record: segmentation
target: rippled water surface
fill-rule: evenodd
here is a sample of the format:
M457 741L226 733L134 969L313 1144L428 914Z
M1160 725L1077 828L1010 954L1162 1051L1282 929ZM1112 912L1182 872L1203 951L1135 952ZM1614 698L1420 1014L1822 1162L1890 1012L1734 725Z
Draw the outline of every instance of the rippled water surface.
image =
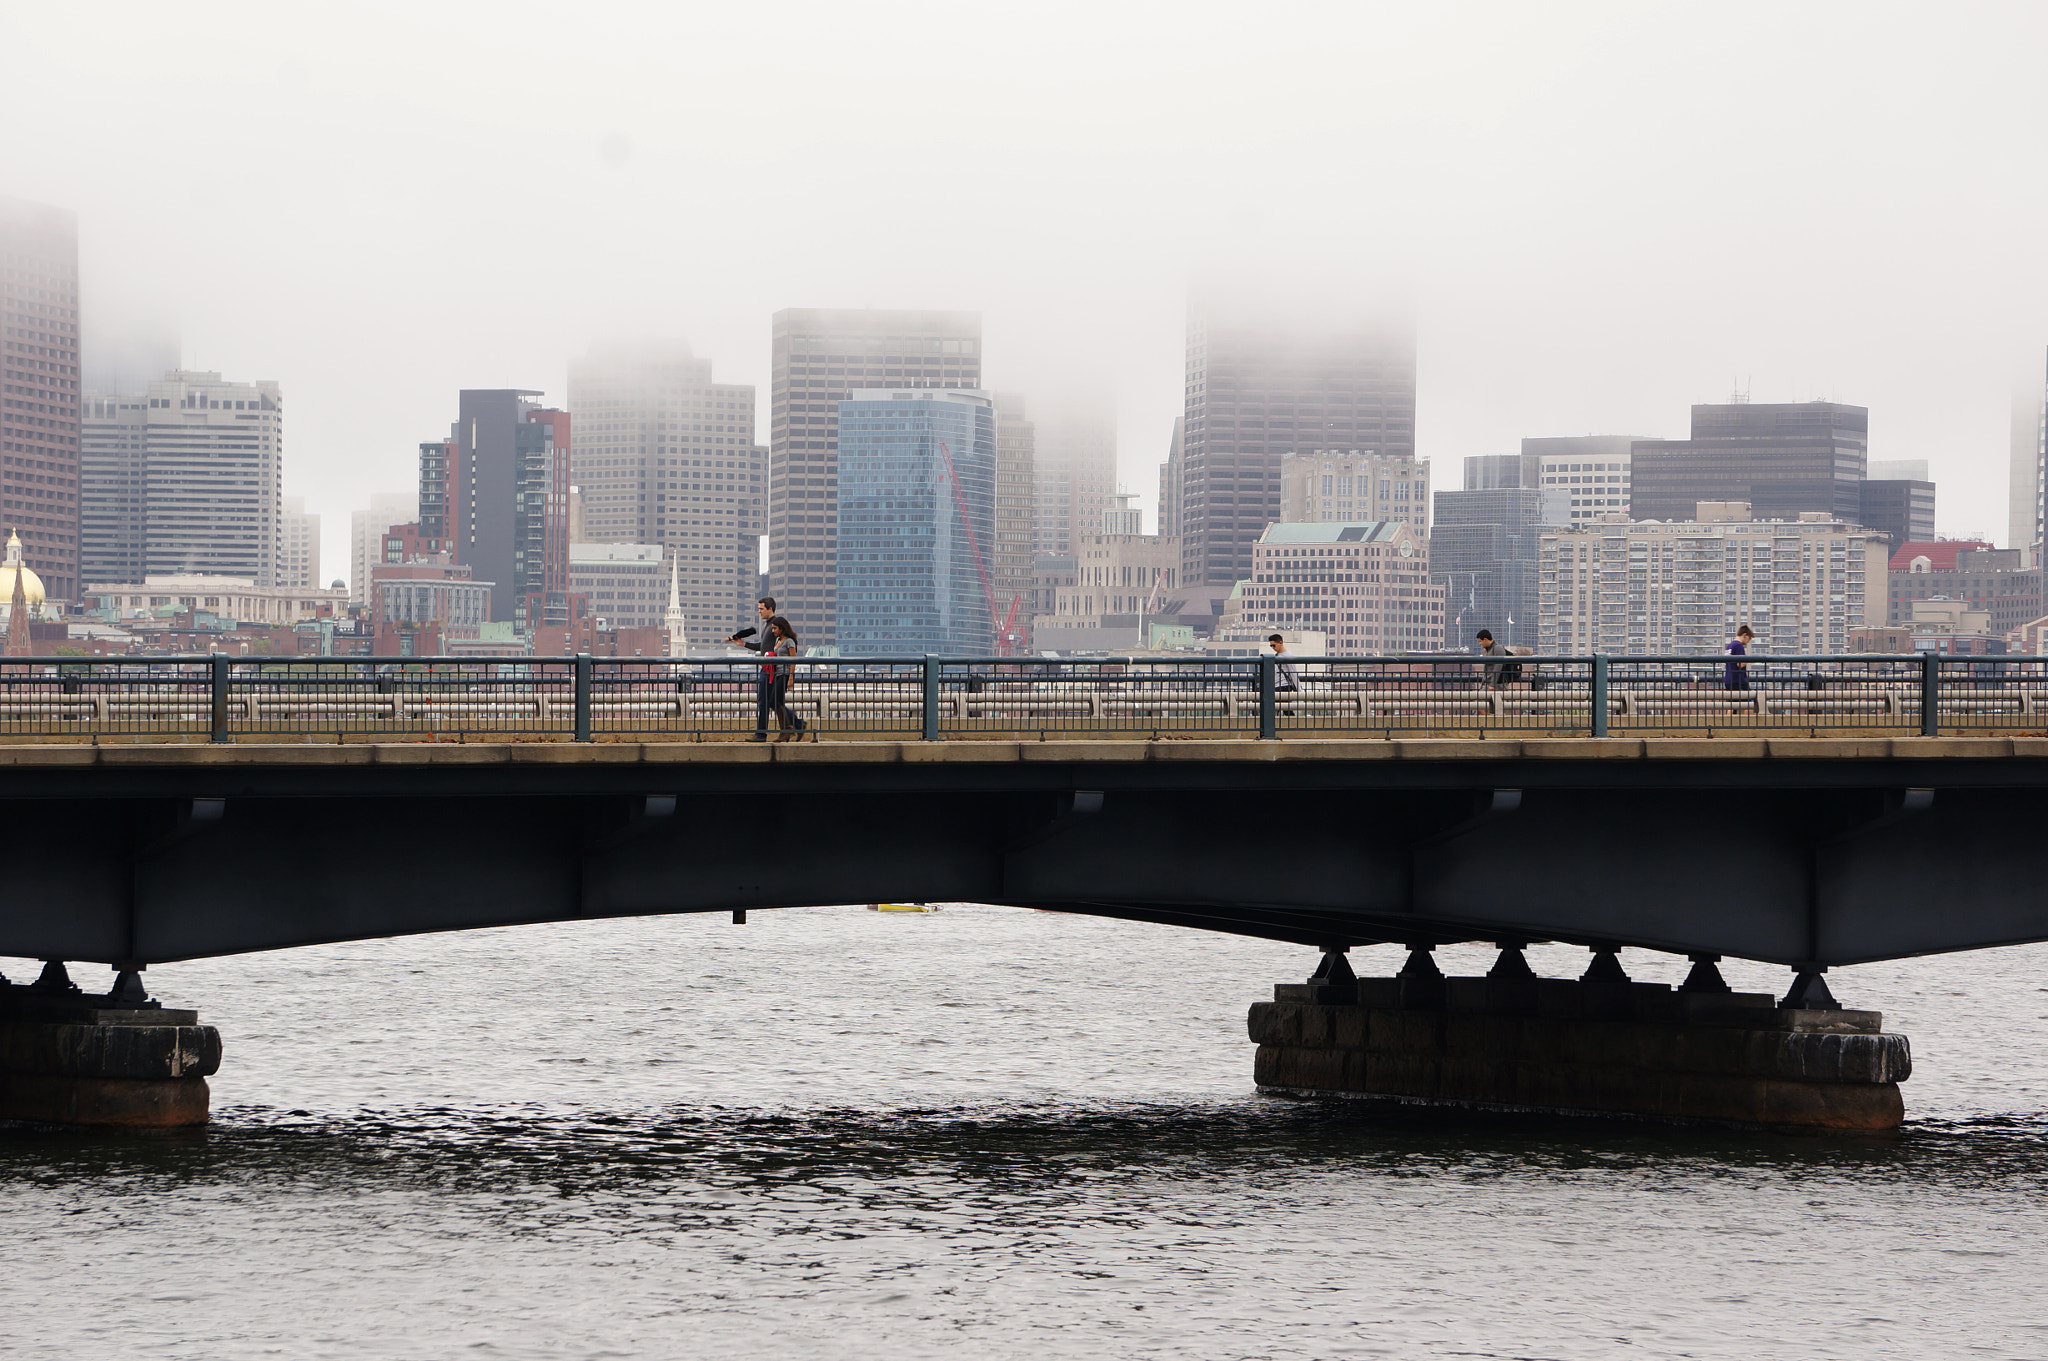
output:
M1907 1132L1889 1139L1792 1138L1605 1122L1493 1120L1264 1098L1252 1093L1243 1008L1314 964L1305 950L1158 928L964 905L926 916L842 909L588 924L420 938L163 967L148 976L166 1002L198 1006L227 1043L211 1130L186 1136L65 1138L0 1132L0 1354L25 1357L1488 1357L2042 1357L2048 1351L2048 949L2020 949L1851 970L1832 976L1845 1004L1876 1006L1915 1043ZM1683 962L1628 952L1636 976L1675 982ZM1532 950L1539 972L1575 975L1584 952ZM1735 985L1783 990L1779 970L1724 965ZM1483 972L1490 951L1444 951L1449 972ZM1357 954L1361 972L1393 969L1396 950Z

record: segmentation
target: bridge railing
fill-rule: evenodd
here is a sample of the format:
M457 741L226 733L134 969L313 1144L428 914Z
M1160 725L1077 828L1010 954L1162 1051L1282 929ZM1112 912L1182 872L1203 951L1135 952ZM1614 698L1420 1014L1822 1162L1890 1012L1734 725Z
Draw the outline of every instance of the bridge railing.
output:
M380 658L0 659L0 740L231 740L247 738L590 740L698 740L752 735L775 699L807 735L932 740L1006 734L1253 737L1458 733L1878 732L1903 735L2048 729L2048 659L2031 657L1843 656L1693 656L1281 658L805 658L776 662L775 681L760 658Z

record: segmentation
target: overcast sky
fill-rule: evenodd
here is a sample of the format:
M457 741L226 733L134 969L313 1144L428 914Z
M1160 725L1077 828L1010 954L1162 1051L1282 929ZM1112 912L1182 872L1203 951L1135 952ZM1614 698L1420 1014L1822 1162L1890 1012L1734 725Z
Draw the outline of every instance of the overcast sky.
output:
M1180 395L1188 282L1251 264L1395 281L1413 299L1420 330L1419 448L1452 487L1463 455L1510 452L1525 434L1684 434L1688 405L1747 387L1754 401L1833 399L1871 407L1872 458L1928 458L1939 483L1941 532L2003 535L2010 395L2048 346L2047 4L1233 3L826 4L224 3L0 5L0 192L73 207L80 216L85 336L174 331L187 366L282 382L287 402L285 487L325 513L325 575L346 574L347 512L374 491L411 486L417 442L444 434L460 387L532 386L563 400L567 363L595 342L683 337L729 381L766 384L770 313L784 306L938 307L983 311L989 385L1038 392L1101 383L1119 399L1122 477L1150 503Z

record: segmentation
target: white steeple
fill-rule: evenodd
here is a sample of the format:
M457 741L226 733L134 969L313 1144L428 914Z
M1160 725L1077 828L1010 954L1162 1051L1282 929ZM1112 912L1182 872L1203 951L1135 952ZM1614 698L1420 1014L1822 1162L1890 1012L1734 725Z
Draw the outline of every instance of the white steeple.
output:
M670 597L665 616L665 624L668 636L668 656L673 657L686 657L689 651L685 615L680 603L679 592L679 557L670 550L671 582Z

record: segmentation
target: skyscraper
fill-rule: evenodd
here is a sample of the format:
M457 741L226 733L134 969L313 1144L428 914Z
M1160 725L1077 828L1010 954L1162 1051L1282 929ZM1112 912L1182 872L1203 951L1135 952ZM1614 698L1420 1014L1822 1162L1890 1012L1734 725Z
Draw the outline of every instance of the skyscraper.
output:
M1191 307L1188 324L1180 523L1185 585L1227 585L1250 575L1255 546L1267 525L1281 519L1281 458L1290 451L1333 449L1414 458L1415 348L1410 324L1367 317L1290 321L1276 314L1205 298Z
M994 536L988 565L1000 618L999 625L1010 619L1013 637L1000 640L1006 652L1012 642L1019 642L1030 617L1034 589L1035 425L1028 417L1028 406L1021 395L1000 393L995 396L997 415L997 483Z
M1936 485L1930 480L1921 477L1869 479L1859 485L1859 507L1855 521L1883 537L1894 551L1908 542L1932 540L1935 536L1936 508Z
M84 465L89 471L81 488L83 559L95 568L90 585L141 581L148 575L197 574L235 577L263 587L277 585L281 529L282 399L276 382L235 383L214 372L174 370L136 396L94 396L82 402Z
M80 406L80 572L87 584L138 583L144 580L146 557L146 455L150 401L140 390L134 396L87 395Z
M79 594L80 360L76 218L67 210L0 197L0 328L4 328L4 348L0 348L0 379L4 379L6 402L0 409L0 519L19 530L51 601L77 600Z
M1570 496L1557 487L1469 487L1435 494L1435 523L1430 536L1430 580L1445 587L1444 611L1447 646L1468 646L1476 630L1486 627L1503 646L1535 646L1538 626L1539 541L1544 530L1570 524ZM1472 469L1468 458L1468 482L1487 479L1489 468Z
M1178 534L1181 523L1181 488L1184 452L1184 428L1185 416L1175 418L1169 442L1167 458L1160 466L1157 507L1157 524L1160 535L1169 537Z
M1637 520L1690 521L1700 502L1749 502L1756 520L1796 520L1801 514L1819 512L1853 524L1860 513L1859 485L1867 477L1868 409L1828 402L1761 404L1737 403L1692 406L1691 439L1636 441L1632 444L1632 515Z
M2042 541L2048 518L2048 375L2038 368L2035 377L2021 384L2015 392L2011 412L2009 464L2008 548L2029 549Z
M806 646L832 644L838 623L834 571L837 562L838 404L859 388L979 390L982 375L979 313L970 312L786 309L774 315L772 337L772 400L769 511L770 588Z
M1117 419L1114 404L1102 395L1036 402L1034 411L1035 449L1034 532L1038 556L1074 556L1080 539L1101 533L1102 513L1111 507L1117 484Z
M306 512L304 497L286 497L282 499L278 539L278 561L274 584L283 586L316 587L322 584L318 579L320 571L320 516Z
M750 615L758 581L760 538L766 521L766 451L756 444L756 389L751 385L715 381L712 360L696 357L685 343L601 350L570 368L570 405L578 420L574 478L582 511L584 541L592 543L661 543L672 557L681 606L709 636L722 637Z
M837 645L846 656L987 655L994 642L986 560L996 515L996 410L988 395L962 389L858 391L837 405Z
M473 580L491 583L491 613L494 620L513 620L529 631L565 612L567 568L569 413L542 409L533 390L461 390L458 418L447 441L420 445L421 538L471 569Z

